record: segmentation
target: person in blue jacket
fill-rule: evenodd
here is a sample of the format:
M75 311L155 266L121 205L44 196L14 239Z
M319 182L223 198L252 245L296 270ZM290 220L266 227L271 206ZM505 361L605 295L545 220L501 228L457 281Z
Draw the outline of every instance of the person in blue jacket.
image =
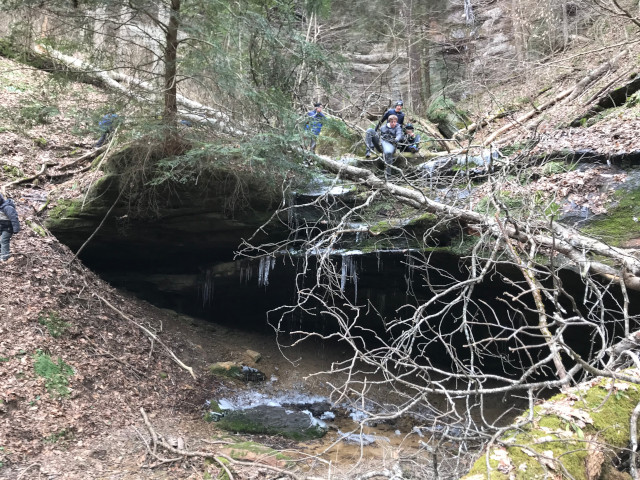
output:
M378 123L375 129L379 130L382 125L386 122L391 115L395 115L398 119L397 122L401 127L404 123L405 114L402 112L403 106L403 101L399 100L395 103L394 108L387 110Z
M17 212L13 200L9 199L5 199L0 193L0 261L4 262L12 260L10 249L10 242L12 235L18 233L21 229Z
M314 109L306 114L310 117L305 128L312 134L311 143L309 148L312 153L315 153L317 142L317 138L321 131L323 124L323 120L327 117L322 113L323 109L323 103L314 103Z
M385 178L387 178L391 172L390 164L393 165L393 156L397 146L403 139L402 127L398 123L398 118L394 115L388 116L388 123L381 128L379 134L374 128L369 128L366 132L365 141L367 148L365 157L370 159L371 151L375 149L383 154L383 158L385 165Z
M101 136L98 141L94 146L96 148L102 146L110 136L117 126L119 122L119 116L114 113L108 113L103 116L98 125L101 132Z

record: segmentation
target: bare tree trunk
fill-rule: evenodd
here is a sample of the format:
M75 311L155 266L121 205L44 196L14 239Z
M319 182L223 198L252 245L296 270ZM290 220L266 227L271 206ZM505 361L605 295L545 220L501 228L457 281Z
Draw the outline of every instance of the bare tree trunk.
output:
M167 25L165 41L164 99L164 108L163 121L165 130L164 135L164 150L166 154L171 154L178 153L180 149L180 144L177 129L177 115L178 111L177 94L177 65L178 33L180 25L180 14L181 0L171 0L171 8L169 14L169 21Z
M519 0L511 0L511 4L512 26L514 38L514 42L516 50L517 59L522 62L525 58L525 50L524 39L522 33L521 21L519 17Z
M562 9L562 22L563 44L563 50L567 50L569 39L568 11L567 2L563 0L561 5Z
M175 127L177 116L177 59L178 37L178 31L180 23L180 14L181 0L171 0L171 8L169 22L167 27L165 51L164 94L164 122L167 127Z

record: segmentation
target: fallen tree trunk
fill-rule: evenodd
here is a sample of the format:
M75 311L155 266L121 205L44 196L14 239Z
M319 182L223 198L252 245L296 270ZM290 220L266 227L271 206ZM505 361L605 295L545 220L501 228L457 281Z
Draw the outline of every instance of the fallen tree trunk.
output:
M629 53L629 49L625 49L609 61L606 61L597 68L591 71L581 80L574 86L564 90L545 103L529 111L496 131L483 141L484 145L488 145L497 139L496 138L518 125L521 125L543 111L549 108L562 100L570 101L582 93L589 85L616 65L619 60ZM496 114L489 118L480 122L471 124L466 128L457 132L453 138L460 138L473 132L478 128L487 124L497 119L505 116L505 114Z
M527 121L543 111L549 108L568 96L573 92L575 87L572 87L559 93L552 99L540 106L531 110L518 118L497 130L483 141L483 145L489 145L496 140L499 136L517 126L522 125Z
M582 79L574 88L573 93L566 99L567 103L571 101L581 94L591 83L602 76L608 71L615 67L618 61L629 53L629 49L624 49L612 59L603 63L597 68L589 72L587 76Z
M474 122L465 128L460 130L454 135L454 139L461 139L465 136L475 132L475 130L484 126L496 120L504 117L510 114L510 111L505 111L490 116L478 122Z
M77 58L69 56L50 48L37 45L33 48L35 53L58 61L70 68L96 78L100 80L109 87L137 101L146 102L150 99L138 93L132 88L125 88L121 82L125 83L131 87L135 87L154 97L157 96L158 88L149 83L118 72L106 72L97 67ZM190 110L186 111L179 111L180 115L192 121L214 125L223 131L234 134L245 134L242 131L230 125L230 119L227 115L220 111L191 100L181 95L177 95L176 99L178 104Z
M623 281L627 288L640 292L640 261L627 250L611 246L554 222L551 228L546 224L533 225L529 231L525 232L511 225L504 224L501 219L435 201L429 198L419 189L403 187L380 179L369 170L344 164L324 156L317 156L319 163L327 169L349 179L359 181L372 188L385 189L399 201L442 217L454 218L471 230L480 233L489 233L495 238L504 238L505 233L510 239L526 244L530 242L548 250L561 253L573 262L580 270L610 277L614 281ZM616 268L592 258L594 255L605 257L615 262Z

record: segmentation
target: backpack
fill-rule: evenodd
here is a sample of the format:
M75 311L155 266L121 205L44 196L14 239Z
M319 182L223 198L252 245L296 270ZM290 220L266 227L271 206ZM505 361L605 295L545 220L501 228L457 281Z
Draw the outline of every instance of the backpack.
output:
M103 116L98 125L100 130L103 131L110 131L113 125L117 120L119 115L110 113Z
M7 221L11 222L12 230L13 233L18 233L21 229L15 204L12 199L5 199L3 203L0 204L0 210L6 217Z

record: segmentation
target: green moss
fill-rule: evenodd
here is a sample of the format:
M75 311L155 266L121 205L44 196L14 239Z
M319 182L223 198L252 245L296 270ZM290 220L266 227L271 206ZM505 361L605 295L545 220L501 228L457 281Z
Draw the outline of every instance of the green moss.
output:
M312 426L308 428L294 431L263 424L257 421L250 419L241 412L233 412L229 413L219 421L217 425L221 428L225 430L237 433L276 435L298 441L303 441L322 437L326 433L325 429L318 426Z
M589 411L594 422L593 427L607 444L618 447L624 447L628 443L630 426L629 422L630 414L640 400L640 389L633 384L626 390L618 390L614 388L611 394L604 386L611 381L602 380L600 386L589 389L585 394L583 398L584 405ZM621 385L629 385L625 382L616 382Z
M222 411L217 401L213 400L209 403L208 410L211 412L221 413Z
M9 165L3 165L2 168L3 173L9 177L12 178L16 179L21 178L24 176L23 172L17 167Z
M243 378L243 375L241 367L237 365L229 366L228 367L220 364L215 364L210 366L209 370L212 375L224 376L230 378L239 379Z
M360 137L352 130L348 128L346 124L340 120L329 118L324 123L321 134L318 138L318 142L317 151L319 154L337 157L354 150L354 146L360 141Z
M41 237L45 237L47 236L47 232L46 231L43 227L28 219L26 219L25 222L35 233Z
M217 477L216 476L217 480L231 480L228 475L226 471L227 470L222 469L221 470ZM221 463L228 467L230 466L231 462L227 459L223 457L216 457L217 460Z
M291 458L282 453L275 450L267 446L251 441L246 441L244 442L235 443L226 447L230 452L229 456L234 459L240 459L244 458L244 453L247 452L262 456L275 458L278 460L282 460L286 461L291 460Z
M565 470L576 480L587 480L586 461L588 456L587 445L589 438L597 437L599 443L605 444L614 451L627 447L629 436L629 420L632 412L640 399L640 388L627 382L604 380L585 390L573 404L573 408L589 414L593 422L581 428L574 422L550 413L546 414L541 405L534 408L534 423L516 431L507 432L500 439L500 443L507 445L509 458L515 468L516 479L537 479L547 478L548 472L536 459L527 453L534 451L540 454L549 450L553 452L553 458L561 462ZM486 470L485 456L481 456L475 463L469 474L485 474ZM567 394L558 394L545 402L545 406L557 402L567 405ZM505 477L493 469L490 478L500 479ZM497 468L497 461L490 460L491 469ZM611 389L604 388L608 385L612 385ZM527 468L520 468L524 463Z
M389 231L398 227L398 225L388 220L382 220L375 224L370 226L369 229L372 233L377 234Z
M63 199L58 201L55 207L50 210L49 215L48 223L60 221L79 216L82 210L82 200Z
M433 226L438 220L438 218L435 214L429 213L425 213L410 220L407 224L408 227L412 227L429 228Z
M602 239L604 241L614 246L619 246L630 240L640 237L640 222L634 221L634 217L640 218L640 188L632 190L616 192L617 205L609 209L608 213L591 222L583 228L583 232Z
M475 246L480 240L480 236L468 235L464 235L457 238L453 238L450 245L447 249L453 254L459 256L466 256L470 254Z
M478 461L476 461L471 469L468 474L468 476L483 474L485 479L488 478L490 480L508 480L509 476L502 473L497 470L498 465L498 461L489 457L490 474L487 478L486 474L486 458L484 452L482 456Z
M563 173L575 170L577 166L577 163L568 163L561 161L551 161L542 166L542 175L547 176Z

